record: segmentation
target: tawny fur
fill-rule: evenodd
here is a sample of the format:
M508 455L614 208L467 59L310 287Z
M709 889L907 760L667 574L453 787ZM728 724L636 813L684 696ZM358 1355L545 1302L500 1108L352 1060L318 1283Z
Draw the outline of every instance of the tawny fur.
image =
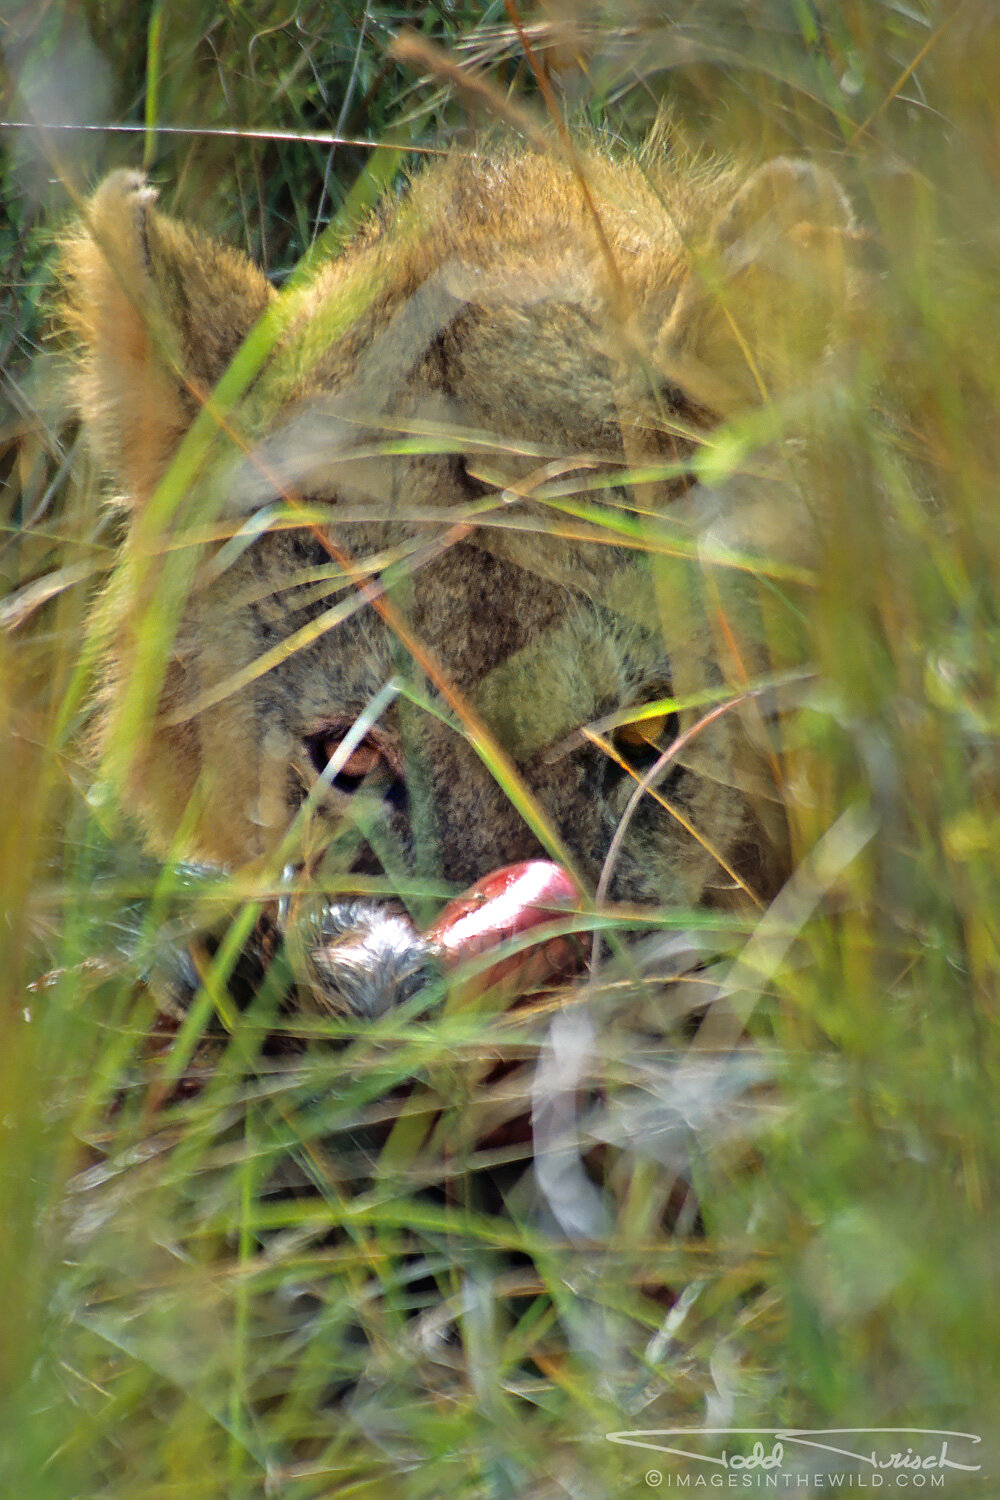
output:
M100 187L65 250L70 316L80 342L75 391L94 447L132 518L121 568L103 607L107 669L102 711L108 762L156 848L237 864L312 854L350 826L353 778L320 785L316 746L334 747L392 677L410 688L387 707L366 739L379 832L329 856L360 871L420 867L461 885L540 848L538 841L375 608L358 600L337 559L372 577L397 563L392 602L507 753L586 879L595 883L635 782L577 730L654 699L720 688L724 676L689 587L675 592L612 532L585 540L530 498L543 474L595 474L657 459L676 466L677 477L610 492L611 503L697 519L682 471L699 437L723 416L783 393L824 357L852 293L850 207L830 174L808 164L778 160L753 172L653 166L585 152L579 164L515 150L449 160L415 179L403 201L387 205L342 253L278 295L248 260L161 214L141 177L117 172ZM660 790L669 808L647 796L621 845L610 893L628 900L689 903L732 883L732 863L768 868L770 845L744 796L740 721L729 714L692 742ZM246 337L265 314L274 324L264 365L178 482L171 462L183 435ZM315 804L290 851L286 834L308 794Z

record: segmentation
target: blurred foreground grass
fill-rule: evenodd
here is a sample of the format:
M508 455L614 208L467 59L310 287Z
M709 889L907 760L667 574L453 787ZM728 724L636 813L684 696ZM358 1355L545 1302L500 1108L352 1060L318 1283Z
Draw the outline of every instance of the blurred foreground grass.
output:
M400 24L414 25L543 113L504 7L344 7L132 6L110 3L6 8L3 117L145 122L138 138L4 133L0 248L4 260L1 566L9 629L1 641L3 760L0 1107L0 1477L5 1495L68 1496L608 1496L642 1491L651 1455L605 1442L608 1430L690 1425L955 1428L989 1437L1000 1414L997 1184L1000 579L998 268L1000 264L1000 23L991 4L783 3L581 7L576 34L550 36L562 9L534 16L533 40L567 109L637 140L665 99L681 132L712 149L815 154L840 175L870 235L871 294L849 390L804 394L798 464L826 540L815 586L796 599L812 678L784 725L787 804L800 869L735 961L770 1090L736 1075L681 1067L672 1045L650 1057L649 1098L684 1099L684 1159L697 1188L704 1233L669 1241L654 1231L675 1164L625 1109L614 1232L580 1249L542 1232L527 1203L477 1203L465 1179L481 1123L466 1100L497 1037L490 1017L397 1018L343 1050L315 1049L289 1074L244 1066L265 1018L252 1012L204 1091L162 1118L150 1111L142 954L227 892L152 868L82 758L88 601L110 563L115 529L62 412L43 322L53 260L48 231L68 209L52 163L81 185L116 163L146 160L176 209L250 249L279 277L384 174L378 150L273 141L267 131L314 129L403 146L469 142L464 101L391 62L385 44ZM419 1079L374 1169L355 1139L387 1093ZM453 1192L419 1197L423 1134L444 1099L430 1153L452 1162ZM1000 1454L975 1475L947 1474L948 1494L997 1494ZM752 469L754 433L717 434L716 463ZM156 134L157 123L258 129L252 140ZM265 1194L275 1164L292 1157L296 1191ZM506 1041L531 1061L543 1043L509 1022ZM654 1455L667 1477L693 1469Z

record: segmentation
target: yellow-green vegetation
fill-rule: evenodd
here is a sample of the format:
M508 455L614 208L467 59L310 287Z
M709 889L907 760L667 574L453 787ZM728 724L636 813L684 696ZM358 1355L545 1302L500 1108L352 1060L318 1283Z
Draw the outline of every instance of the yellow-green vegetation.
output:
M243 1497L612 1497L720 1471L606 1441L606 1432L688 1426L943 1429L983 1435L970 1472L942 1471L946 1495L996 1494L998 1183L1000 820L1000 426L998 422L1000 22L987 0L758 0L758 4L467 6L79 4L8 7L2 17L0 418L2 815L0 822L0 1492L36 1500ZM634 551L668 617L683 597L709 624L725 663L725 689L681 704L709 714L725 696L762 690L792 868L775 897L758 906L599 912L606 954L587 997L593 1036L570 989L513 1014L462 993L360 1022L280 1014L280 975L255 988L243 951L266 896L259 870L220 872L149 857L92 745L96 600L113 570L123 528L68 413L56 306L56 240L106 170L141 165L161 187L163 208L245 251L293 294L427 151L470 152L502 131L565 154L588 131L628 156L655 130L664 152L714 161L804 157L831 174L855 208L856 285L836 356L813 378L732 408L682 468L754 504L760 527L673 540L646 502L665 471L630 467L627 509L608 503L605 475L522 440L518 456L554 548L584 527ZM182 544L153 564L113 756L122 761L156 699L175 606L191 582ZM579 1095L568 1178L522 1176L526 1140L498 1134L480 1102L506 1082L516 1103ZM186 1015L157 1023L151 981L190 943L197 974ZM207 407L156 491L161 518L186 501L187 470L216 436ZM215 412L238 399L268 351L265 318L221 378ZM501 466L485 437L466 524L499 498ZM434 878L400 873L395 884L423 916L446 894ZM416 423L391 452L448 453L453 434ZM788 1493L825 1493L808 1452L787 1450ZM767 676L735 646L746 607L770 650ZM788 474L817 545L789 548ZM480 735L478 751L514 800L518 781ZM631 1029L614 1025L616 985L634 1001ZM194 810L178 805L175 856L189 842ZM282 1028L308 1047L261 1050ZM901 1435L894 1448L937 1452L929 1439ZM613 753L618 721L589 725ZM62 125L138 126L132 134L61 129ZM407 556L382 560L405 591ZM697 990L714 1003L693 1037ZM222 525L194 501L192 528ZM678 704L642 708L658 724ZM305 507L282 523L322 522Z

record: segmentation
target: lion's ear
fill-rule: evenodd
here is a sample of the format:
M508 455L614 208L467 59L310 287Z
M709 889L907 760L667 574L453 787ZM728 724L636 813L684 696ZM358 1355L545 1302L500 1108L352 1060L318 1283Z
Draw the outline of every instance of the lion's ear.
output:
M855 293L857 232L849 200L832 173L808 161L779 158L756 170L724 208L659 338L656 359L666 375L707 406L725 414L744 405L764 400L799 382L835 341Z
M155 192L138 173L119 171L109 176L92 197L79 225L63 244L63 265L67 287L67 319L80 341L76 397L92 446L125 496L140 505L156 486L181 435L274 294L266 279L244 256L155 211Z

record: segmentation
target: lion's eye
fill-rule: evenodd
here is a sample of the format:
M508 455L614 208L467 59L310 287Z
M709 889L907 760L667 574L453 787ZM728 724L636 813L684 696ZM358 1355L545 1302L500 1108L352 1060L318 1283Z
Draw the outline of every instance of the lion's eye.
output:
M666 713L643 719L639 718L621 725L615 730L612 737L615 747L632 768L641 774L650 769L678 735L679 721L676 714Z
M340 754L349 726L343 728L339 726L327 726L315 733L305 736L304 743L313 768L330 786L350 796L368 780L385 801L399 808L406 804L406 785L401 762L396 751L379 737L369 734L340 762ZM331 761L338 763L335 771L331 770Z

